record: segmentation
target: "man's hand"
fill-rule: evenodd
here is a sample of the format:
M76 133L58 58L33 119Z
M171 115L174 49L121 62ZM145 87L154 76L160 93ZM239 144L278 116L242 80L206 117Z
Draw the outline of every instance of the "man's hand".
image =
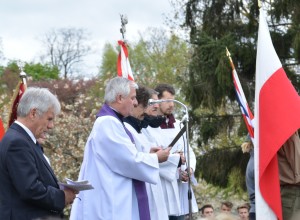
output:
M186 163L186 159L182 151L177 151L172 154L179 154L180 158L178 165L179 168L180 166L185 164Z
M181 152L177 152L180 154L181 164L182 165L186 163L186 159L182 151L179 151Z
M188 174L187 170L188 171L187 169L184 171L179 168L179 179L184 182L188 182L189 178L189 175L190 173L190 177L194 172L192 168L190 168L190 172Z
M76 194L78 194L78 192L68 188L66 188L63 190L65 194L65 206L66 206L73 203L74 199L76 198Z
M179 167L180 177L179 175L180 180L184 182L188 182L189 177L188 179L188 173L185 171L180 170L180 169Z
M190 175L194 174L194 172L192 168L190 166Z
M162 147L156 146L158 147L151 147L150 152L151 153L156 153L157 151L162 150Z
M167 160L170 153L171 147L169 147L165 149L161 149L157 151L156 152L158 159L159 163L165 162Z

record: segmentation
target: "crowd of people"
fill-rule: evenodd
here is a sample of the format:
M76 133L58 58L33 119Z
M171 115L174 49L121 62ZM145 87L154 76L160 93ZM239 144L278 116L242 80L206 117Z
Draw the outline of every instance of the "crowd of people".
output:
M122 77L115 77L108 81L105 89L104 104L97 114L94 124L86 143L78 180L87 180L94 186L93 190L78 191L65 187L61 187L52 169L51 164L40 145L46 137L46 133L54 127L54 120L60 111L60 104L56 96L47 89L43 88L28 88L23 95L18 105L16 121L9 128L0 143L0 219L6 220L59 219L64 219L63 209L67 206L72 205L70 219L75 220L91 219L114 220L124 219L133 220L183 220L192 213L198 213L200 219L228 220L233 219L251 220L255 219L255 198L254 181L253 146L249 138L242 146L243 150L251 154L246 173L246 180L250 204L246 203L238 206L233 213L233 204L227 201L221 204L217 213L212 205L206 204L199 211L192 186L197 184L194 174L196 167L196 158L192 148L188 144L185 131L174 144L170 145L187 121L176 119L174 113L175 90L171 84L160 84L153 88L148 88ZM297 165L299 149L299 136L297 131L283 146L278 153L281 189L284 207L285 202L300 198L297 192L299 183ZM284 219L289 219L300 207L298 202L293 206L283 208ZM291 166L295 174L288 172Z
M219 212L214 213L216 212L214 208L211 204L204 204L200 210L199 209L201 217L197 219L202 220L247 220L251 219L249 217L250 205L249 203L245 203L240 205L236 208L236 212L237 213L233 212L233 203L229 201L225 201L220 204Z

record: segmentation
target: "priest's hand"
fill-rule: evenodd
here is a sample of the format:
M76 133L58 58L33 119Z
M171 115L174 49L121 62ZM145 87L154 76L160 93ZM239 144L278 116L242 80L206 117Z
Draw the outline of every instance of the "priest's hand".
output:
M182 165L186 163L186 159L182 151L178 152L180 156L181 165Z
M193 175L194 172L192 168L190 166L190 173L189 171L190 175ZM188 171L187 169L186 171Z
M163 148L161 147L151 147L150 152L151 153L155 153Z
M188 169L185 170L184 171L179 168L179 179L184 182L190 181L189 180L189 176L193 175L194 172L192 168L189 169L190 171L188 174Z
M161 149L156 152L158 159L159 163L165 162L167 160L170 153L171 147L169 147L165 149Z
M183 171L179 169L179 173L180 171L179 175L179 179L184 182L187 182L189 180L187 171Z

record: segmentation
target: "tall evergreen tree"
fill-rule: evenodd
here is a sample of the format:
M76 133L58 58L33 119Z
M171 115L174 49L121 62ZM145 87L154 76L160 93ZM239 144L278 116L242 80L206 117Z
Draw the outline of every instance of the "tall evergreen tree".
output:
M192 127L194 136L201 151L210 151L211 154L216 152L209 149L226 148L232 152L231 147L238 147L242 140L240 136L246 135L247 131L242 120L240 111L235 100L235 94L231 76L231 68L225 50L226 46L230 51L244 91L249 103L253 107L255 84L254 80L256 60L256 43L258 27L258 18L259 10L257 1L243 0L188 0L185 4L184 10L185 20L183 26L189 30L189 39L192 46L193 55L190 62L186 86L183 90L191 106ZM275 48L284 66L295 86L299 90L299 75L295 74L299 63L300 40L299 29L300 9L298 1L282 0L263 1L263 8L268 11L268 18L272 37ZM205 164L201 167L215 166L210 162ZM214 163L222 163L226 159L220 159ZM216 178L211 176L207 180L211 182ZM223 182L218 183L222 186L227 185Z

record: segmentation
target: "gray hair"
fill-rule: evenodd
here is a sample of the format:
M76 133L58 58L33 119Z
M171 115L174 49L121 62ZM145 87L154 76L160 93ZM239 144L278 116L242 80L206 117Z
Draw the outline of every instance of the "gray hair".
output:
M159 93L153 89L149 88L148 87L150 97L151 97L155 94L156 95L160 94Z
M122 95L122 96L126 97L128 96L130 92L130 88L134 88L137 89L138 87L138 86L135 82L131 81L126 78L122 77L116 77L111 79L110 79L107 84L105 90L104 101L107 103L112 103L117 100L116 99L118 95Z
M17 116L24 117L26 117L29 113L31 109L37 109L38 115L42 116L41 115L49 110L49 108L53 108L55 115L59 114L61 107L59 102L56 96L53 94L46 88L31 87L27 89L26 89L19 103L17 110Z

